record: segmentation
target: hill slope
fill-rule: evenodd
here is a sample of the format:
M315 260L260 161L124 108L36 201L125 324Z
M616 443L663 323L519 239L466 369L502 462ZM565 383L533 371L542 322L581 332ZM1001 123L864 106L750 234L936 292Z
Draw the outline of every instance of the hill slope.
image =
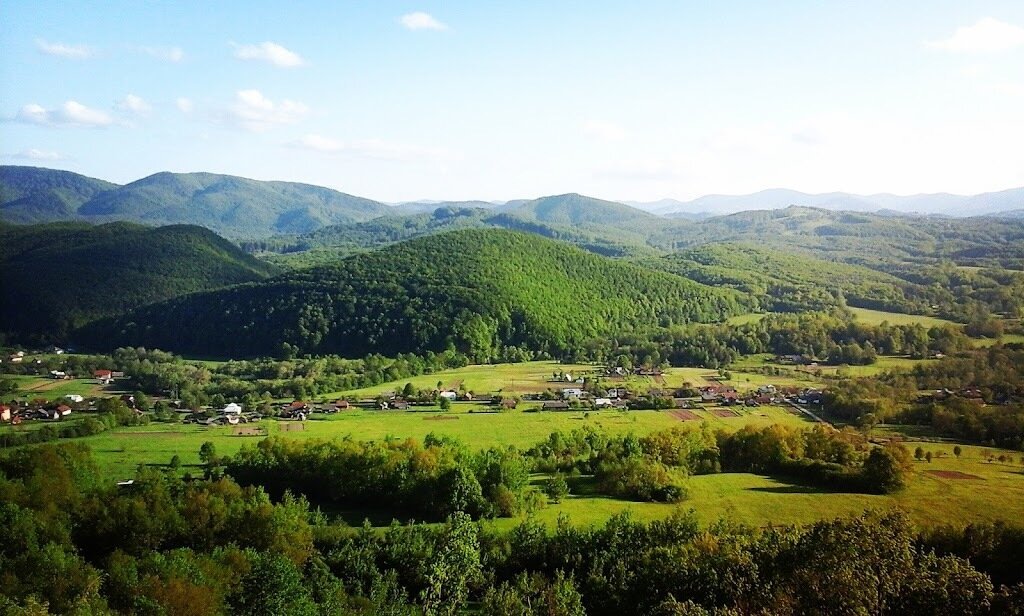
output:
M176 351L223 356L277 354L291 350L356 356L459 349L480 361L502 357L507 346L557 353L587 338L631 329L701 320L718 320L742 309L737 294L700 285L676 276L595 255L563 243L515 232L492 230L466 230L412 240L379 251L352 256L334 265L288 273L266 281L180 298L140 309L120 319L99 324L82 332L84 340L109 346L125 344L155 346Z
M322 187L288 182L269 182L209 173L158 173L123 186L118 186L57 170L9 166L0 169L0 175L3 200L0 204L0 218L8 222L25 223L58 220L81 220L93 222L127 221L157 225L176 224L198 224L230 237L263 237L278 233L304 233L327 225L368 220L391 213L389 206Z
M890 274L857 265L825 261L811 256L741 244L715 243L677 252L657 260L648 260L646 264L710 285L732 288L757 298L762 309L778 312L817 310L845 303L852 306L919 314L930 314L933 305L952 302L953 296L944 289L912 283Z
M79 207L97 195L118 188L115 184L70 172L43 168L15 166L0 166L0 220L22 224L67 220L75 217Z
M0 320L4 332L23 339L63 340L69 331L94 319L121 314L142 305L187 293L262 279L275 272L274 267L257 260L207 229L193 226L143 227L127 223L111 223L94 227L80 222L29 226L0 226L0 285L5 290L0 297Z

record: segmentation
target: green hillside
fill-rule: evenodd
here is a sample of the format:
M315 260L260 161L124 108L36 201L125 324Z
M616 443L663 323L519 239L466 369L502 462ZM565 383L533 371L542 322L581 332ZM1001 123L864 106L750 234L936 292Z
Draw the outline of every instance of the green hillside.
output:
M66 171L34 167L0 166L0 220L23 224L74 219L80 206L99 194L118 188L116 184Z
M390 213L390 208L381 203L313 185L285 182L269 182L209 173L158 173L123 186L118 186L61 171L24 167L2 167L0 176L3 200L0 204L0 219L8 222L27 223L60 220L81 220L93 222L127 221L156 225L179 224L198 224L230 237L264 237L277 233L305 233L327 225L368 220Z
M927 314L936 303L954 300L947 290L912 283L892 275L857 265L826 261L808 255L741 244L715 243L677 252L658 260L650 260L645 263L709 285L729 287L756 297L765 310L789 312L820 309L844 302L852 306L882 309L908 313Z
M742 242L814 254L832 260L860 263L874 267L883 261L911 261L930 262L944 258L963 264L1001 264L1007 267L1020 268L1024 265L1024 221L986 217L957 218L889 215L846 212L793 206L777 210L751 211L713 218L654 234L649 240L652 245L678 250L718 242Z
M704 286L676 276L602 257L562 243L522 233L494 230L465 230L412 240L378 251L356 255L334 264L284 274L266 281L180 298L140 309L116 321L105 322L82 332L84 340L107 347L126 344L151 346L183 352L235 357L288 352L333 353L348 356L457 349L481 361L499 357L511 347L558 354L572 344L599 335L660 325L719 320L744 309L737 294Z
M27 226L0 225L0 281L4 290L0 298L0 318L4 332L23 339L64 340L68 332L93 319L121 314L138 306L192 292L262 279L274 272L274 267L255 259L209 230L193 226L144 227L127 223L112 223L96 226L79 222Z

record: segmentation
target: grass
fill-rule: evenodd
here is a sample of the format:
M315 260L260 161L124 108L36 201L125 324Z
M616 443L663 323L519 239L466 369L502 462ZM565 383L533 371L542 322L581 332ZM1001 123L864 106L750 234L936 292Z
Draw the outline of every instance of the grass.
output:
M908 370L919 364L936 361L932 359L916 359L898 356L879 356L874 364L863 366L799 366L774 362L771 354L749 355L729 366L735 380L748 378L744 370L751 370L758 367L774 367L788 372L788 377L767 376L758 374L750 375L752 384L770 383L783 386L792 384L806 386L820 383L820 378L816 375L827 376L841 375L854 377L873 376L890 370Z
M610 515L628 510L637 518L647 520L665 518L678 509L692 509L702 523L712 523L721 519L758 526L774 524L795 524L860 513L866 509L903 509L919 526L931 527L949 524L960 525L978 521L1017 520L1020 516L1020 503L1024 502L1024 467L1019 463L1020 453L1015 453L1013 463L987 462L987 456L1014 452L964 445L962 458L957 459L952 453L953 444L924 443L924 448L946 457L935 457L932 462L914 462L907 488L895 495L876 495L835 492L791 482L780 478L741 473L695 476L688 480L689 498L681 504L632 503L613 499L571 495L560 504L550 505L535 514L538 520L553 525L561 514L569 515L575 524L601 524ZM931 474L928 470L951 470L977 476L978 480L945 479ZM509 528L519 523L517 518L492 521L497 528Z
M624 411L506 412L470 412L458 403L453 411L442 414L438 410L416 411L380 411L354 410L327 417L319 416L303 423L270 420L250 425L264 428L268 436L278 435L296 439L329 439L349 437L356 440L381 440L389 437L422 439L431 432L457 438L475 448L512 445L525 449L545 439L551 432L572 430L588 426L614 434L636 433L643 434L675 427L698 428L702 421L681 421L665 411ZM155 423L144 426L120 428L80 440L90 446L105 477L110 480L131 476L138 464L166 464L175 453L180 456L183 463L199 463L198 451L203 442L212 441L221 455L236 453L243 444L257 442L259 437L235 435L234 426L213 427ZM734 408L741 416L729 418L716 417L709 409L695 412L714 429L734 429L747 425L761 426L779 423L794 426L809 426L809 421L781 407L762 407L751 409ZM439 416L451 418L438 421Z
M12 380L16 383L18 389L17 393L5 398L23 401L40 398L48 400L56 400L66 396L76 394L88 398L114 395L124 393L115 385L105 386L92 379L82 379L60 380L40 376L10 375L0 375L0 378Z
M371 398L384 393L399 391L408 383L419 389L434 389L440 380L444 388L458 389L460 385L473 392L482 393L494 392L523 393L542 391L549 388L558 388L568 385L564 382L552 382L552 373L567 372L575 376L593 372L599 368L593 365L575 364L563 364L551 361L510 364L476 365L406 378L356 390L333 392L320 396L325 399L343 396L362 398Z
M728 318L725 322L730 325L739 326L759 322L767 316L766 313L745 313L747 314L738 315Z
M903 325L920 324L927 327L951 325L957 327L962 327L962 325L951 321L935 317L890 312L859 308L850 308L851 311L859 321L872 325L877 325L885 321L892 325Z
M982 338L972 339L972 342L975 347L982 348L986 348L994 345L998 342L1005 344L1024 344L1024 335L1020 334L1003 334L999 339L987 338Z

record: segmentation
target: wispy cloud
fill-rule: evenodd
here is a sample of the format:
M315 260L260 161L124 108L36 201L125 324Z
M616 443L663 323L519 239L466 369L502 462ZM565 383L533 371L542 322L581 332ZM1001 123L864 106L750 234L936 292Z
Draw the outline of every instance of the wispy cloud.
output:
M275 42L267 41L257 44L247 44L243 45L231 43L235 50L234 57L242 60L263 61L282 68L291 68L303 66L307 62L298 54Z
M1024 46L1024 28L988 17L971 26L957 28L953 35L946 39L926 42L925 47L956 53L992 53L1008 51L1018 47Z
M114 123L113 118L105 112L88 107L74 100L69 100L59 107L54 109L47 109L37 104L33 103L23 106L14 118L17 121L34 125L98 128L107 127Z
M594 119L587 119L581 126L581 130L585 136L603 141L621 141L629 136L629 132L624 128L616 123Z
M178 110L185 114L191 113L194 109L194 104L192 100L186 97L180 97L176 99L175 104Z
M440 31L447 30L448 26L431 15L424 12L412 12L401 16L400 21L403 26L410 30L431 30Z
M47 55L69 59L87 59L95 56L95 51L92 47L81 44L72 45L63 43L49 42L42 39L36 39L36 46L39 51Z
M436 162L454 159L453 153L443 148L434 148L377 139L363 139L348 141L342 141L316 134L308 134L288 145L292 147L328 154L350 154L357 157L398 162Z
M7 156L8 158L20 160L41 161L54 161L65 160L65 156L55 151L50 151L33 148L30 148Z
M128 94L116 104L118 110L137 116L143 116L148 115L152 108L144 99L134 94Z
M142 46L134 48L140 53L165 61L175 63L181 62L185 57L185 53L183 49L177 46L167 47Z
M229 117L234 123L250 131L259 132L266 130L274 125L288 124L295 123L308 113L308 107L303 103L285 99L278 103L264 96L259 90L253 89L237 91L235 101L228 109Z

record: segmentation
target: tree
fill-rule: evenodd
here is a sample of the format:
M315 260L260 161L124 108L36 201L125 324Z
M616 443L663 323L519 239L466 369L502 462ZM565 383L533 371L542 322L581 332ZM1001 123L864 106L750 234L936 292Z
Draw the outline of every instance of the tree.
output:
M561 473L556 473L544 482L544 492L553 503L559 503L569 492L569 488L567 483Z
M925 453L925 458L928 463L932 463L931 462L933 458L933 452L929 451Z
M892 450L896 448L883 448L877 447L872 449L864 463L862 475L867 488L885 494L897 491L904 487L906 471L898 454Z
M914 452L914 457L919 461L923 459L925 454L924 450L921 446L917 446Z
M440 536L434 558L425 563L424 577L426 581L426 587L420 594L425 615L450 615L459 612L467 600L470 585L478 581L481 576L481 568L478 528L465 513L455 513L448 521Z
M959 459L962 453L962 449L961 446L957 445L953 447L953 451L954 455Z
M446 397L441 397L439 401L439 406L442 411L447 411L451 409L451 401Z
M242 576L237 591L230 598L232 613L250 616L313 616L318 613L304 585L300 572L292 562L280 554L267 553L250 553L251 566L248 572Z
M404 387L402 391L402 398L409 399L416 395L416 390L412 383L408 382Z
M209 466L216 466L219 461L214 443L207 441L201 445L199 452L200 461Z

